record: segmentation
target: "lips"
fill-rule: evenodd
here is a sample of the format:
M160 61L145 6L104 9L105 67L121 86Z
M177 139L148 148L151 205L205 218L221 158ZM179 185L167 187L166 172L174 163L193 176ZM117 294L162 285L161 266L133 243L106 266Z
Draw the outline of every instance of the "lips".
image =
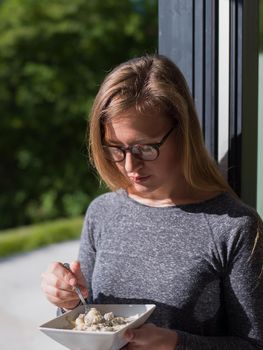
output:
M150 177L150 175L146 176L129 176L129 179L133 182L137 183L141 183L148 180Z

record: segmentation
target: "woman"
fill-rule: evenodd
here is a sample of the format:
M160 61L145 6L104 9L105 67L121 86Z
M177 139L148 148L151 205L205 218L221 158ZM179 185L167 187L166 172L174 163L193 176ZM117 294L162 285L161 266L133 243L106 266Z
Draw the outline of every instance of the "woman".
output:
M71 286L79 284L86 297L92 298L94 303L155 303L157 307L151 318L151 323L126 333L127 344L125 350L191 350L229 349L236 350L263 349L263 283L260 275L263 255L261 237L262 224L256 213L237 198L220 174L205 148L193 101L184 78L176 66L164 56L154 55L134 59L118 66L104 80L94 102L90 120L90 147L92 159L101 177L113 191L96 198L88 208L82 232L79 255L79 261L71 264L72 274L59 263L52 264L43 276L42 287L49 301L61 308L73 309L79 301Z

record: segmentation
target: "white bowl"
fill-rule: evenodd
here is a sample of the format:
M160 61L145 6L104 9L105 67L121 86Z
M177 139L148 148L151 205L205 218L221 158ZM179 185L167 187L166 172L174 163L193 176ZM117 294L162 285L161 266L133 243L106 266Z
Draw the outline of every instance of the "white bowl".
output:
M72 330L72 326L71 321L74 321L80 313L84 313L84 306L81 305L73 310L53 319L39 327L41 331L59 343L72 350L118 350L128 342L123 337L125 330L129 328L137 328L143 324L154 310L156 306L152 304L136 304L131 305L121 304L95 304L90 306L97 308L102 314L113 312L115 316L130 317L137 316L135 320L129 323L119 330L114 332L106 331L93 332L91 331L80 331Z

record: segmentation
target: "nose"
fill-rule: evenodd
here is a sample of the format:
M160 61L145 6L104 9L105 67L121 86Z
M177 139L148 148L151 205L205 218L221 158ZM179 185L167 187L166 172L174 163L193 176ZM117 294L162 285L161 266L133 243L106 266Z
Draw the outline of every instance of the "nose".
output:
M126 151L126 155L124 161L124 167L127 173L131 173L135 170L139 168L142 164L142 162L141 160L136 158L132 155L130 151Z

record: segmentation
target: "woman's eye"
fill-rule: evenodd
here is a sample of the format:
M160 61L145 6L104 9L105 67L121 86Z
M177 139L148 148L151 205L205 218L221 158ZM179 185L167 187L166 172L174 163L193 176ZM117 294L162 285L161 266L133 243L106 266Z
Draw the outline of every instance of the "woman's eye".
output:
M154 148L152 146L148 145L144 145L142 146L141 147L141 151L145 153L152 152L153 152Z

